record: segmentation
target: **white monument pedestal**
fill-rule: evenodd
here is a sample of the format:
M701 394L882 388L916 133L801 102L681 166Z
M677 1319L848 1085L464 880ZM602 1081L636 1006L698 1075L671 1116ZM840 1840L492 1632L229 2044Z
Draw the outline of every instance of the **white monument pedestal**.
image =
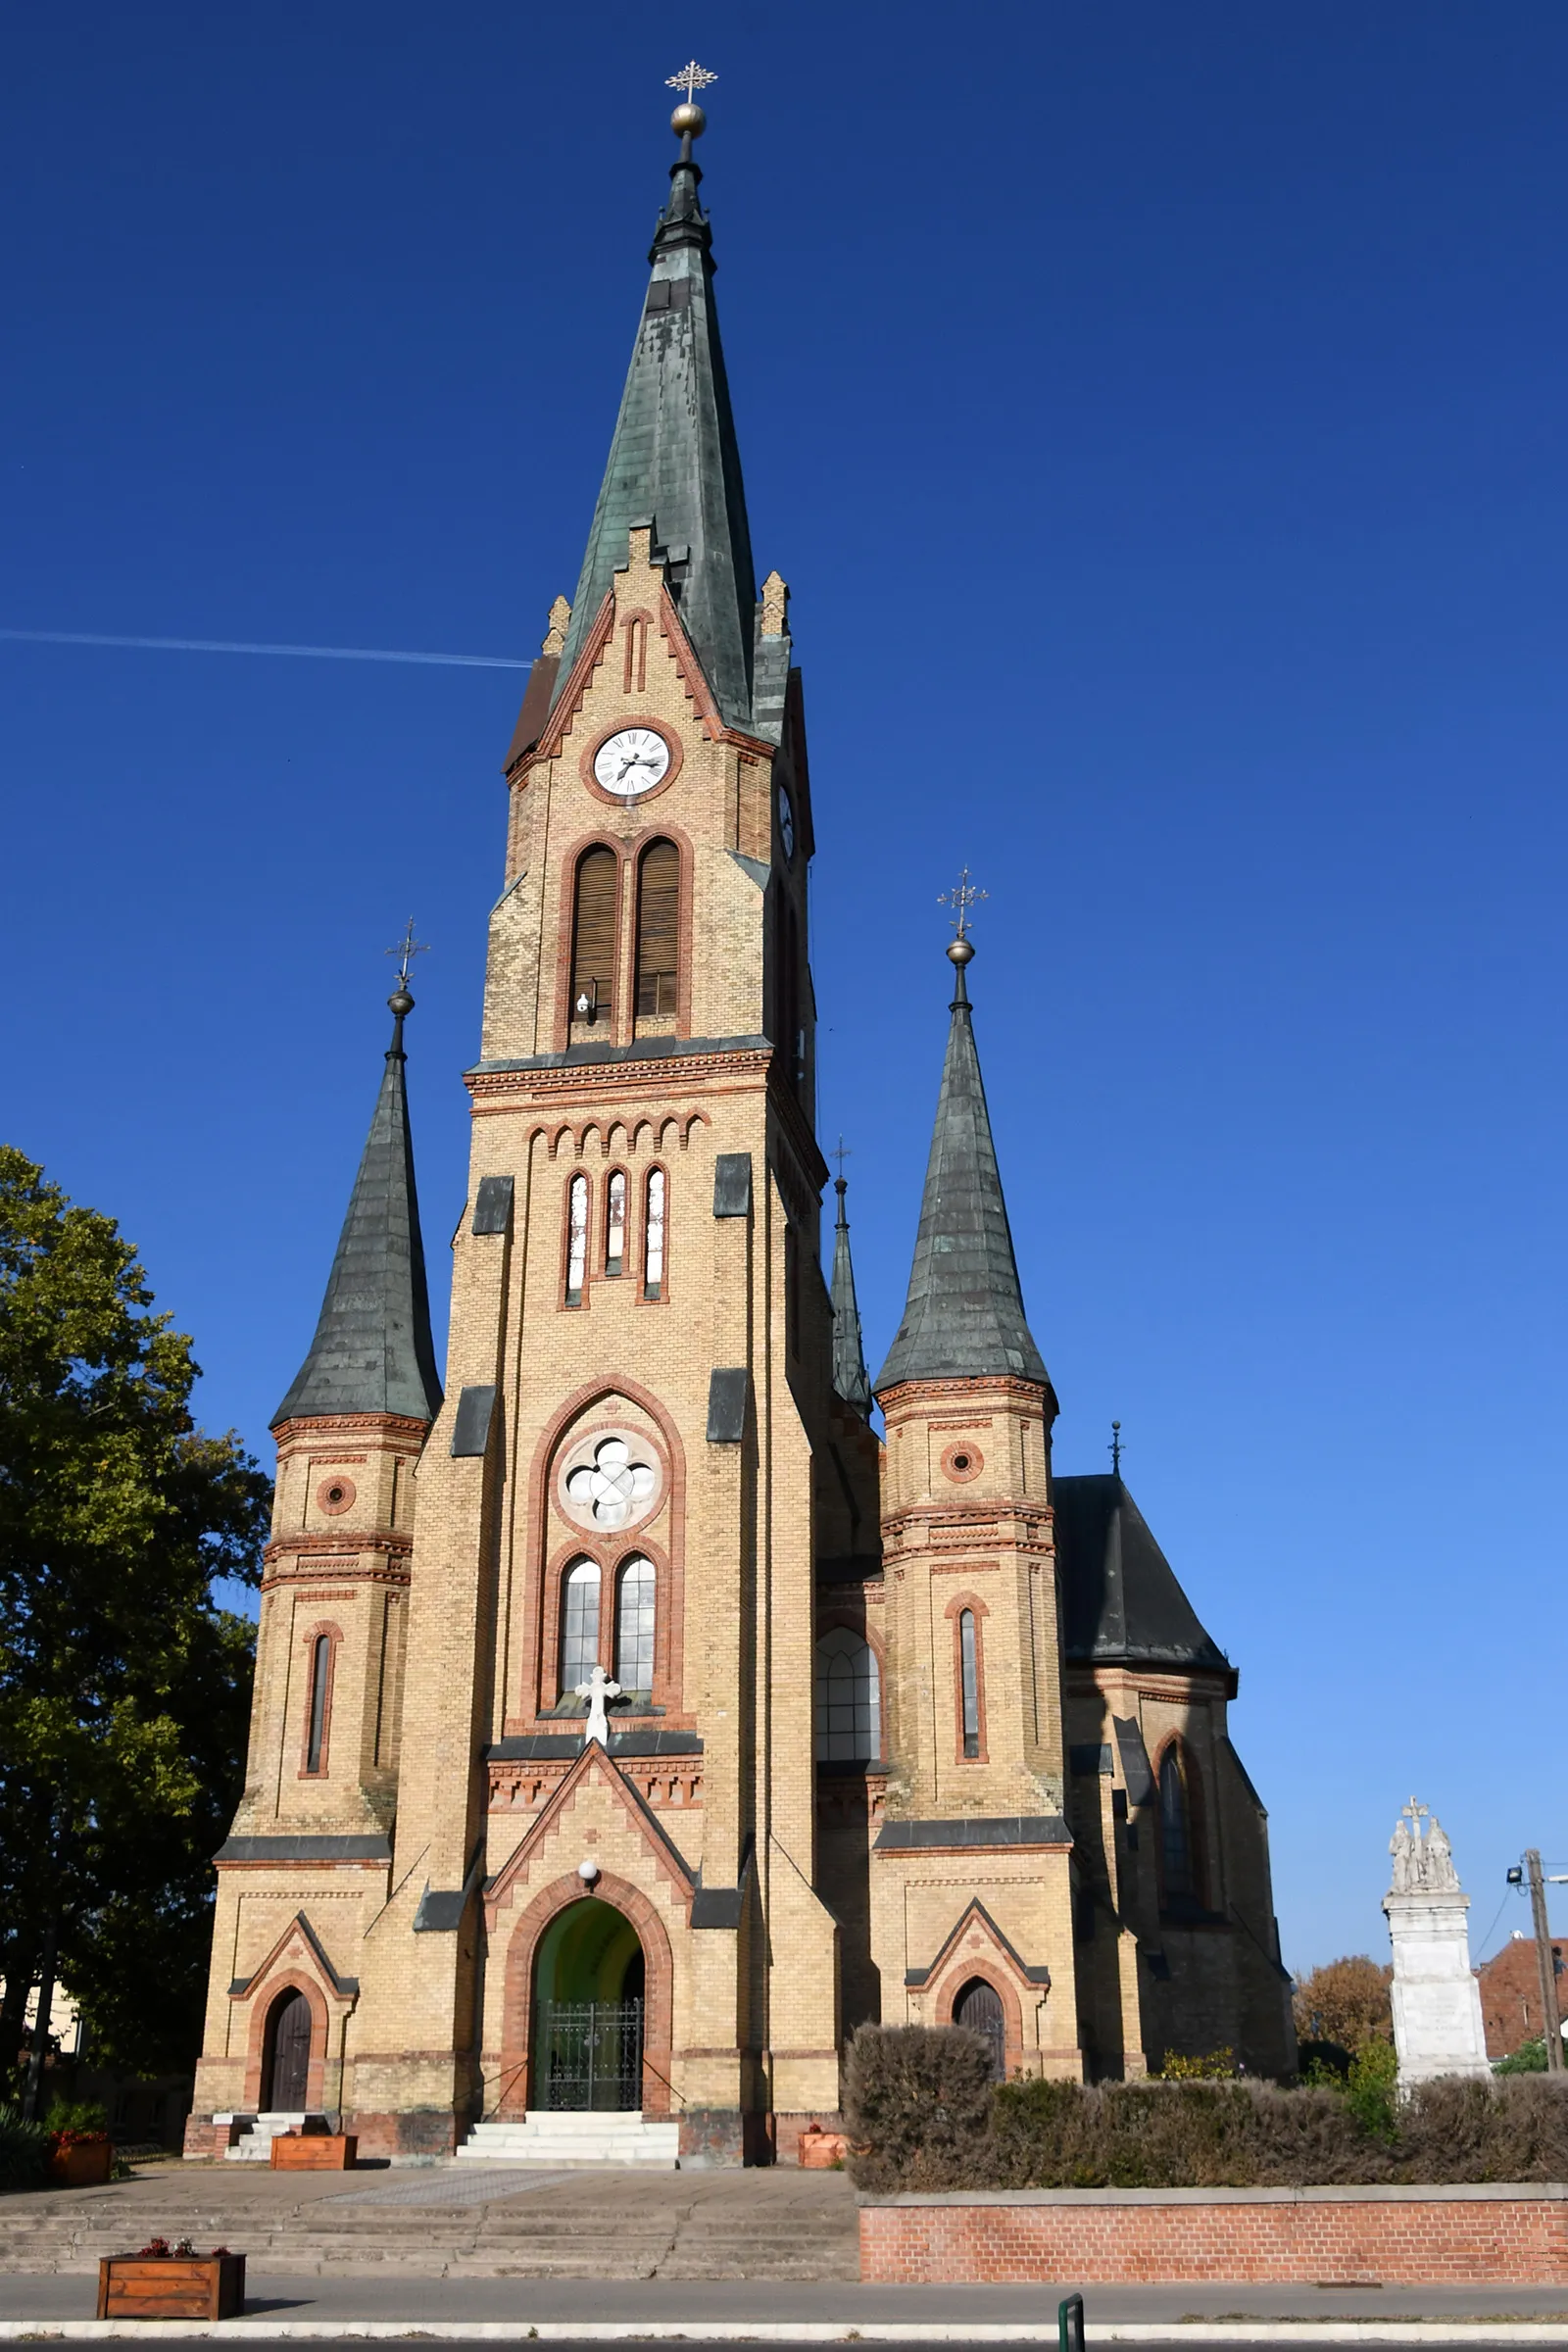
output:
M1412 1798L1402 1813L1390 1846L1394 1859L1394 1884L1383 1904L1393 1946L1392 2007L1400 2089L1443 2076L1490 2077L1479 1985L1471 1972L1467 1921L1469 1900L1460 1887L1446 1838L1435 1818L1424 1837L1421 1820L1427 1810Z

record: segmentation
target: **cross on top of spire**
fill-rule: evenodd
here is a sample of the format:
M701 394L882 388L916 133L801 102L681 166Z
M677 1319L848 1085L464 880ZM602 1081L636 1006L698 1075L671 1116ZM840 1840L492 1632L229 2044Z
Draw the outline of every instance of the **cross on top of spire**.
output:
M962 870L959 882L953 891L939 895L938 904L955 911L956 919L954 925L956 939L964 942L967 938L969 909L976 903L988 899L989 893L970 882L969 870L966 865Z
M415 921L411 915L403 940L384 951L387 955L399 958L397 985L399 991L407 992L412 959L418 954L430 952L426 943L416 943Z
M843 1178L843 1161L854 1154L852 1149L846 1146L841 1133L836 1149L827 1155L838 1163L839 1177Z
M688 64L666 79L666 86L683 90L685 94L685 102L688 106L694 103L695 92L710 87L718 77L715 73L705 69L692 59Z

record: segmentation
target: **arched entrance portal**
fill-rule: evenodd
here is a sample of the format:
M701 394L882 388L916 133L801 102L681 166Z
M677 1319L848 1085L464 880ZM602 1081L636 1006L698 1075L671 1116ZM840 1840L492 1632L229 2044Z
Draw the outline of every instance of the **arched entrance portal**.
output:
M979 2034L989 2045L993 2079L1000 2082L1004 2078L1004 2022L1002 2001L996 1989L985 1980L976 1978L969 1981L960 1991L955 2004L954 2023Z
M270 2009L265 2032L260 2109L273 2113L298 2113L306 2110L312 2043L312 2015L310 2002L303 1991L295 1988L281 1993Z
M646 1969L643 1948L630 1919L608 1902L588 1896L569 1905L553 1920L540 1940L534 1964L534 2106L559 2110L641 2110Z

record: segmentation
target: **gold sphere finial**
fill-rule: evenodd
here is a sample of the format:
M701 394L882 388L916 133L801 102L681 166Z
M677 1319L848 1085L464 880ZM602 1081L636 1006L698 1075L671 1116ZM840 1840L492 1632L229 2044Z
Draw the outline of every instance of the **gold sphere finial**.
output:
M949 959L961 970L972 960L976 952L971 941L966 936L956 938L948 946L946 953Z
M685 101L675 107L670 118L670 128L677 137L695 139L703 134L707 126L706 114L701 106L692 101Z

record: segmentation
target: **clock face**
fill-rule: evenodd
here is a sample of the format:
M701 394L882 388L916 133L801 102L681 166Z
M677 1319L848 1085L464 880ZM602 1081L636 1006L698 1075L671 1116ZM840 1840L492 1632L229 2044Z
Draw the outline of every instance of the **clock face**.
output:
M795 828L792 805L787 789L781 784L777 791L777 809L780 834L786 859L793 859L795 846Z
M630 727L612 734L599 749L593 760L593 774L603 790L631 799L649 791L662 781L670 767L670 748L662 736L649 727Z

